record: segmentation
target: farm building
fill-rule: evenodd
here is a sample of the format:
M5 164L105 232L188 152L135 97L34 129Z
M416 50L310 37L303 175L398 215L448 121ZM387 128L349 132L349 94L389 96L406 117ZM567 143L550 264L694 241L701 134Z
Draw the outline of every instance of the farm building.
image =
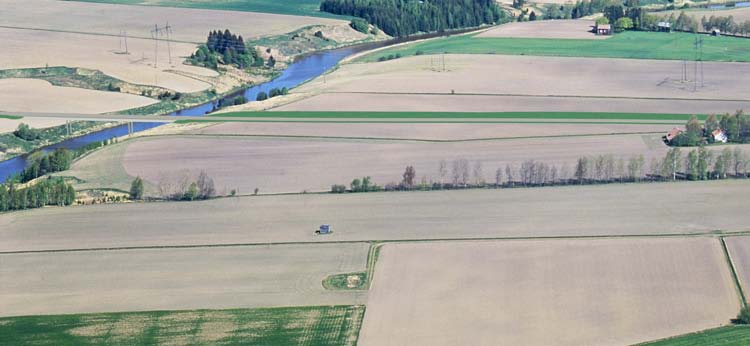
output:
M728 138L725 132L726 131L724 131L720 129L715 129L717 130L712 131L711 135L713 138L714 142L718 142L725 143L728 141Z
M612 33L612 29L610 24L598 24L596 27L596 34L599 35L611 35Z
M672 140L683 132L683 130L679 128L674 128L668 132L666 136L666 140L669 142L673 141Z
M658 22L657 26L659 32L671 32L671 23L669 22Z

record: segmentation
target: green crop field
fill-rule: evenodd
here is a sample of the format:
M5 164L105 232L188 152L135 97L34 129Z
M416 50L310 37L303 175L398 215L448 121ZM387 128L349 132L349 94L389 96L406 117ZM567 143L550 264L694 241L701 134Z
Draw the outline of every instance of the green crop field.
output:
M49 345L64 346L95 345L99 346L114 345L346 345L356 345L365 306L320 306L316 307L292 307L220 310L168 311L62 315L0 318L0 344L20 346L27 345Z
M339 119L345 118L354 119L481 119L541 119L556 120L561 119L604 120L650 120L687 121L691 115L685 114L630 113L584 112L350 112L288 111L286 112L236 112L213 114L208 117L237 118L296 118ZM698 114L698 119L705 119L706 115Z
M425 54L457 53L466 54L493 54L578 57L654 59L673 60L692 60L696 57L694 48L696 35L687 33L623 32L605 40L571 39L500 38L480 38L473 36L457 36L426 41L381 51L361 57L356 61L365 62L373 62L382 57L399 54L403 56L415 55L419 51ZM745 38L701 36L703 40L703 61L727 61L750 62L750 40Z
M325 17L330 18L342 18L342 17L319 11L320 0L316 0L216 0L209 1L201 0L154 0L150 1L136 0L79 0L85 2L108 3L116 4L139 5L208 9L270 13L292 15Z
M741 346L750 345L750 327L746 326L728 326L685 335L669 339L653 342L641 344L638 346L701 346L705 345L718 346Z

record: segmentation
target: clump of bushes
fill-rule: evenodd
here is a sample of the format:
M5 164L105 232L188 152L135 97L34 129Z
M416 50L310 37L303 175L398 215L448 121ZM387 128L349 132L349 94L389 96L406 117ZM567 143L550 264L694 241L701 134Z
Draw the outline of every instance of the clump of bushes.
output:
M21 123L13 133L17 137L23 140L29 141L38 140L41 136L39 129L35 129L24 123Z
M268 93L267 93L263 91L259 92L256 98L256 101L261 101L278 96L287 95L289 91L287 87L284 87L280 88L274 88L270 89Z
M397 53L395 54L391 54L387 56L382 56L378 58L379 63L380 62L392 60L401 58L401 54Z
M367 34L369 30L369 24L364 19L358 18L354 18L350 23L350 27L351 27L355 30L364 34Z

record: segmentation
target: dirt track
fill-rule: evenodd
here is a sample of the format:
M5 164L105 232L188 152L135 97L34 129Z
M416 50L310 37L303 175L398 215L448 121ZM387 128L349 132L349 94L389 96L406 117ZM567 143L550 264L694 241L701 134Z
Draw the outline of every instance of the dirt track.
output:
M144 250L0 255L0 316L102 312L215 308L219 309L248 307L363 304L367 293L325 291L320 282L330 274L365 270L368 244L350 244L226 248Z
M749 231L750 217L744 204L750 191L750 181L724 181L720 182L665 183L655 184L554 187L550 188L330 195L307 195L230 198L204 202L146 203L60 208L47 208L0 215L0 252L29 250L194 244L222 244L233 243L410 239L600 235L708 232L716 230ZM331 223L336 231L329 237L316 237L312 231L322 223Z
M361 346L384 345L549 345L567 346L590 345L628 345L728 324L741 306L718 240L710 238L689 239L633 239L442 243L385 245L381 251L359 341Z

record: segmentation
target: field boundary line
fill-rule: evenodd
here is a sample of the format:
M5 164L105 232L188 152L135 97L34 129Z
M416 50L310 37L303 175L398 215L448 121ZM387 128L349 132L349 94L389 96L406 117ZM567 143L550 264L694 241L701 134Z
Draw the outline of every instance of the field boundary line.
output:
M106 251L148 250L175 249L218 248L265 246L311 245L376 243L380 246L392 243L433 242L444 242L461 241L465 242L498 241L549 240L582 240L644 238L679 238L737 236L750 235L750 230L729 232L717 231L710 231L690 233L664 233L642 234L622 234L608 235L604 234L594 235L558 235L530 237L526 236L491 237L430 238L362 240L335 240L313 241L288 241L266 242L231 243L195 244L155 245L108 247L27 250L7 251L0 251L0 255L34 254L47 253L83 252Z
M443 92L395 92L373 91L369 92L365 91L329 91L327 92L322 92L318 95L329 94L351 94L374 95L403 95L446 96L477 96L500 97L521 97L544 98L564 98L587 99L611 99L634 100L647 100L670 101L698 101L721 102L750 102L750 99L719 99L697 98L656 97L647 97L643 96L639 97L591 95L564 95L548 94L544 95L540 94L524 94L502 93L465 93L457 92L453 93Z
M739 297L742 307L746 307L747 303L745 295L737 274L736 268L732 259L725 241L724 236L720 236L719 239L725 258L726 262L728 265Z

